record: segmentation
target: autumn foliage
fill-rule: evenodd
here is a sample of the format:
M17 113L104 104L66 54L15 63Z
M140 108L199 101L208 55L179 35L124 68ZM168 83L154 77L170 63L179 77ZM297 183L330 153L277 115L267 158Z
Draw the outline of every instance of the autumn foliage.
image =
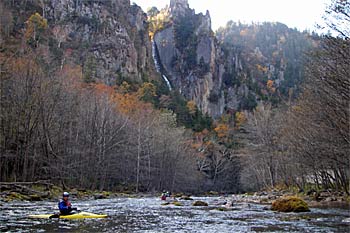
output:
M229 127L228 125L223 123L219 123L215 128L214 131L218 134L216 135L220 138L224 138L228 136L229 131Z
M40 15L39 13L34 13L36 14L31 15L26 24L25 38L29 41L30 40L32 40L37 44L40 39L40 37L47 27L48 27L47 20Z

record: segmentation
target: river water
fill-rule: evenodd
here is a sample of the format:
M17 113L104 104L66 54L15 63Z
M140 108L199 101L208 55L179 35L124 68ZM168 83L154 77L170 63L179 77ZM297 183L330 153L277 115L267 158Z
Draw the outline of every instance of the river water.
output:
M312 208L310 213L280 213L268 210L265 205L242 203L236 203L229 211L221 211L217 209L220 199L213 197L196 197L195 200L202 200L210 204L206 207L192 207L192 201L181 201L183 206L170 205L166 206L161 205L162 201L158 198L152 197L145 198L118 198L98 200L72 200L74 206L83 211L99 214L108 214L108 218L102 219L65 220L61 219L29 219L26 215L35 214L49 214L57 212L57 202L48 201L36 202L16 202L0 203L0 232L7 232L203 232L207 233L214 232L350 232L350 224L343 221L349 218L350 214L348 209L322 209Z

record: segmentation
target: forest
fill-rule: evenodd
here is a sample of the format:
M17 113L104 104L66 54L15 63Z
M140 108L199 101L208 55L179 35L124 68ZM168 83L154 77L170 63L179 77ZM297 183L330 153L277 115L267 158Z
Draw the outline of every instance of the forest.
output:
M56 25L34 9L24 22L10 6L0 2L0 182L17 182L45 180L65 188L71 187L93 190L152 192L166 189L175 192L199 193L213 190L220 192L245 192L277 187L286 188L296 187L300 190L319 189L335 190L349 195L350 163L350 72L350 35L349 28L350 14L350 5L348 1L334 0L325 14L325 23L334 34L317 36L316 44L306 56L304 63L289 63L286 85L282 87L276 86L276 81L262 79L259 85L251 86L250 90L258 89L256 96L265 96L265 98L256 98L233 113L228 112L219 119L213 119L200 111L193 101L184 99L178 92L166 90L157 77L144 77L141 83L121 76L112 85L90 79L95 72L93 62L88 66L73 59L68 40L60 38L60 33L54 30ZM243 45L248 41L241 32L244 28L232 23L216 33L217 39L224 41L226 51L243 47L254 48L255 44ZM304 46L297 35L291 44L284 44L290 51L295 50L291 57L297 57ZM253 61L247 66L252 74L260 74L258 63ZM245 27L245 34L255 30L253 25ZM228 80L228 86L242 80ZM263 53L277 56L272 49ZM287 33L299 35L292 29ZM266 24L272 30L276 27Z

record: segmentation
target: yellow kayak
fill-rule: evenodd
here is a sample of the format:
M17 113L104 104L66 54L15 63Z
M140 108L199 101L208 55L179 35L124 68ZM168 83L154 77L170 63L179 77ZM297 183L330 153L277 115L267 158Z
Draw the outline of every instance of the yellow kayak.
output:
M30 215L27 217L32 218L42 218L46 219L51 218L70 219L77 219L94 218L105 218L108 216L104 214L95 214L87 212L78 212L80 213L76 213L68 215L49 214L35 215Z

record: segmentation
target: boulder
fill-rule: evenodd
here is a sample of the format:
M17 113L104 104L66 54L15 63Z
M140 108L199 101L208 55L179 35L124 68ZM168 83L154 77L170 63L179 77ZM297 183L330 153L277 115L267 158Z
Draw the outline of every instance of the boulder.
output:
M180 200L181 199L182 200L193 200L191 197L185 195L181 196Z
M288 196L290 197L286 197L278 199L272 203L271 211L272 210L282 212L306 212L310 211L308 206L306 202L303 200L297 197L293 196Z
M335 197L327 197L327 199L326 197L324 201L326 202L330 202L337 201L337 198Z
M108 197L106 195L102 193L97 193L99 194L94 194L94 199L105 199Z
M207 203L203 201L196 201L191 205L194 206L208 206L208 203Z
M219 207L217 208L216 209L216 210L221 211L227 211L230 209L223 207Z
M29 195L30 202L31 201L42 201L43 200L41 196L34 194L33 195Z
M173 204L175 206L183 206L182 203L181 203L177 201L174 201L170 204Z

